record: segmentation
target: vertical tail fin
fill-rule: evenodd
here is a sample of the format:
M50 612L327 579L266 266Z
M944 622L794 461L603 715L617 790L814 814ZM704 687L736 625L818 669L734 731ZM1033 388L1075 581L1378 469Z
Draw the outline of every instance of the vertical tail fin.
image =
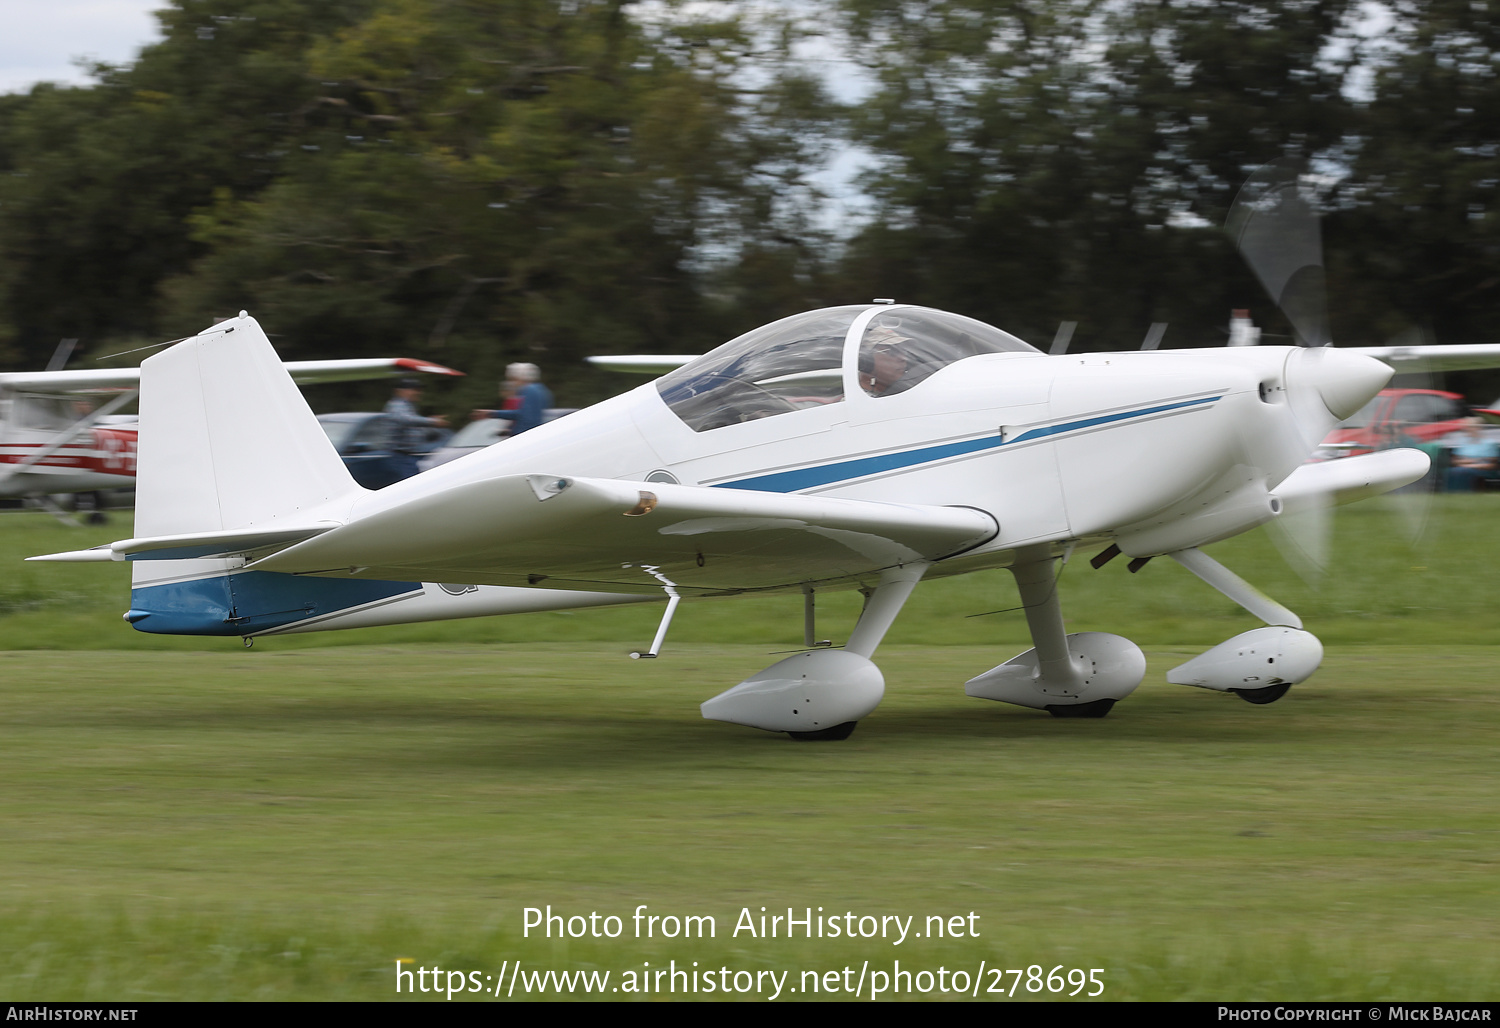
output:
M145 537L269 525L360 491L255 319L242 314L142 362L136 536Z
M241 314L148 359L142 363L135 536L152 537L308 522L317 508L325 508L324 517L339 518L339 502L362 494L255 319ZM166 634L239 635L300 620L325 608L337 609L380 596L421 588L413 583L346 583L238 570L243 559L134 560L132 571L132 609L125 617L140 631Z

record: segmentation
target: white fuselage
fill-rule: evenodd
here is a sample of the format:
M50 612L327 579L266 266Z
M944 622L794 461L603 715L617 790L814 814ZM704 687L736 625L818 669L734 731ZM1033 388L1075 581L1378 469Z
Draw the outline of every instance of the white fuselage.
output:
M1285 389L1286 366L1305 351L1267 347L1091 355L987 354L950 364L910 391L885 398L846 388L844 400L697 433L672 414L653 383L354 501L348 515L351 520L406 502L411 496L510 474L535 472L643 481L666 474L685 485L816 494L858 499L977 507L995 515L1001 534L982 549L987 554L1044 541L1112 535L1170 516L1184 504L1204 506L1245 478L1272 489L1300 464L1335 418L1328 410L1298 410Z
M141 402L150 436L137 527L153 557L135 564L133 618L141 630L214 634L299 631L620 602L643 588L643 562L689 562L669 570L680 586L713 592L869 585L905 560L849 543L817 570L770 549L749 564L734 564L730 552L760 552L752 539L711 553L683 542L641 551L636 541L604 542L626 524L574 521L576 537L522 512L545 497L528 491L562 479L620 482L651 511L653 482L670 501L710 519L684 534L668 524L645 535L667 541L707 532L824 531L800 519L843 518L818 506L858 503L878 522L886 505L918 505L931 514L889 517L890 531L918 531L953 520L937 508L971 508L985 529L975 536L963 516L952 543L920 548L927 575L944 575L1003 565L1054 546L1107 540L1134 558L1186 550L1248 530L1281 513L1276 492L1329 430L1385 385L1391 370L1373 359L1325 349L1258 347L1052 356L972 320L920 308L877 306L810 312L752 331L652 383L376 492L354 486L264 340L251 347L218 342L234 325L147 361ZM268 554L249 542L211 557L198 533L283 530L308 537ZM253 443L232 428L254 413L270 437ZM741 510L767 510L769 519L742 524ZM219 617L218 607L266 614ZM245 573L218 591L210 580Z

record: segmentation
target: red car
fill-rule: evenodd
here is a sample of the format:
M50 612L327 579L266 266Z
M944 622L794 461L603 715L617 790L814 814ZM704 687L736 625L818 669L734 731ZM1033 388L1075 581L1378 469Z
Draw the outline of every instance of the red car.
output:
M1433 442L1462 427L1469 411L1460 394L1438 390L1393 388L1384 390L1326 437L1314 459L1353 455L1401 444L1421 444Z

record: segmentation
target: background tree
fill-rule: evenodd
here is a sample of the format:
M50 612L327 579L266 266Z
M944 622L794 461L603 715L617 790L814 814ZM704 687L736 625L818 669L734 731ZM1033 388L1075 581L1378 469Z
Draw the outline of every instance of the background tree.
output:
M6 97L0 107L0 343L13 363L34 368L45 362L60 336L76 336L91 344L102 338L190 331L202 326L171 317L163 308L158 286L166 276L185 270L205 247L192 238L190 216L219 197L251 197L275 180L304 127L297 116L315 93L301 54L317 34L356 19L364 5L354 0L179 0L159 13L164 36L129 67L96 66L97 85L81 88L37 87L27 96Z
M182 335L245 307L262 317L289 358L415 351L471 370L478 395L453 397L452 403L489 402L502 364L518 358L543 363L554 381L570 377L584 352L703 347L744 329L775 305L800 308L798 277L821 250L808 242L811 156L827 144L830 109L817 83L789 61L789 36L767 20L698 17L666 7L647 19L622 0L372 0L368 3L178 0L162 15L166 38L129 68L100 68L97 87L38 90L0 105L0 303L12 361L36 367L62 334L97 340ZM601 377L573 402L619 389Z
M1445 342L1493 341L1500 337L1495 325L1500 302L1500 211L1495 202L1500 170L1500 12L1486 0L1390 4L1387 29L1365 42L1369 60L1375 69L1363 113L1361 147L1339 196L1345 208L1331 223L1350 290L1345 304L1366 334L1377 339L1417 326Z
M1170 322L1169 346L1220 342L1230 308L1259 305L1261 321L1270 321L1268 304L1218 229L1239 184L1254 166L1288 154L1328 160L1346 150L1350 107L1339 92L1345 68L1330 58L1352 5L1336 1L1094 4L1091 0L1012 0L997 4L942 0L920 3L847 0L852 36L880 86L855 117L855 138L879 160L868 182L879 216L851 245L848 271L899 297L964 310L1045 343L1061 320L1079 321L1079 343L1085 347L1137 345L1151 322Z
M261 316L289 357L417 352L473 371L450 406L486 404L504 362L534 359L574 404L620 389L622 381L591 376L578 359L589 352L696 351L793 310L886 295L980 316L1045 345L1061 321L1079 321L1078 348L1137 346L1151 322L1170 322L1164 346L1218 343L1230 308L1247 307L1272 333L1286 329L1219 227L1240 184L1255 166L1286 155L1308 159L1324 184L1334 339L1363 343L1418 325L1447 340L1492 338L1496 296L1497 48L1488 0L1397 0L1376 9L1347 0L985 0L826 0L822 5L634 4L621 0L174 0L161 14L166 37L128 67L97 67L98 84L0 98L0 363L36 368L63 335L112 350L185 334L244 307ZM848 232L820 217L819 171L841 144L867 153L870 219ZM847 112L829 101L819 66L800 59L810 35L861 63L874 88Z
M572 396L618 390L618 380L588 385L581 358L588 353L691 349L713 345L698 272L786 233L787 186L806 173L804 121L818 116L821 100L814 85L793 76L766 76L754 90L746 88L741 65L755 42L738 22L672 22L654 26L628 17L621 2L383 0L369 18L312 48L308 62L322 89L312 102L326 125L276 183L247 203L229 197L194 222L209 255L168 288L176 309L203 315L250 303L288 340L288 352L341 353L411 347L472 372L471 403L487 402L505 362L522 359L541 364L555 384L573 382Z

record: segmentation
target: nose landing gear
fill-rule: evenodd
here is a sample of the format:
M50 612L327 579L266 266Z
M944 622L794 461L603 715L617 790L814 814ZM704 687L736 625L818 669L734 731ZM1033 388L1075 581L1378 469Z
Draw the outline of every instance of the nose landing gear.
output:
M1198 549L1186 549L1168 555L1208 584L1265 622L1268 626L1242 633L1171 670L1166 678L1172 683L1235 693L1250 704L1265 705L1281 699L1291 687L1313 674L1321 663L1323 650L1319 639L1302 629L1302 622L1294 613L1267 597Z

